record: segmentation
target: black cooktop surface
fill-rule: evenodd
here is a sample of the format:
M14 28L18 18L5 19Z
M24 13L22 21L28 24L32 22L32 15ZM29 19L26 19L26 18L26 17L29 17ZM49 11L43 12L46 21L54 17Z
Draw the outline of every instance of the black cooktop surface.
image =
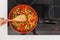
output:
M26 35L35 35L33 34L38 35L48 35L52 34L50 35L54 34L52 35L58 34L56 35L60 34L60 24L58 23L54 24L56 23L48 23L44 21L49 21L51 19L57 17L55 18L59 18L59 13L58 10L60 10L60 9L59 9L54 8L54 6L55 4L59 6L58 4L60 3L56 4L57 0L56 2L53 0L49 0L43 1L45 0L41 1L43 0L29 0L31 1L25 0L8 0L8 14L12 8L20 4L25 4L29 5L35 9L38 15L38 19L39 19L37 27L34 29L36 30L34 30L28 34ZM10 28L8 24L8 34L11 35L19 35L19 33L17 33ZM52 9L52 12L50 10L52 6L53 11ZM55 14L55 17L53 14L52 16L52 13L56 13ZM52 21L50 22L54 22L56 21ZM58 14L56 14L57 13L58 11ZM51 14L49 15L50 12ZM55 12L53 12L54 10ZM56 10L57 11L55 11L55 10ZM50 16L51 16L51 17L50 18ZM59 20L59 22L60 22L60 21Z

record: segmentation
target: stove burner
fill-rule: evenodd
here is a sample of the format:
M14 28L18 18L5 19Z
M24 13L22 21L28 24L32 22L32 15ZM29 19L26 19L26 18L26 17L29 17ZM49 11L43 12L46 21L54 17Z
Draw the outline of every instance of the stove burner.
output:
M31 5L35 3L37 1L35 0L24 0L25 3Z
M37 1L35 0L15 0L15 3L18 4L26 4L31 5L35 3Z
M56 6L52 6L49 11L49 15L50 19L53 19L58 20L56 19L60 20L60 13L59 9L60 11L60 6L54 5Z
M20 4L24 3L24 0L16 0L14 1L16 5L17 3L17 5Z

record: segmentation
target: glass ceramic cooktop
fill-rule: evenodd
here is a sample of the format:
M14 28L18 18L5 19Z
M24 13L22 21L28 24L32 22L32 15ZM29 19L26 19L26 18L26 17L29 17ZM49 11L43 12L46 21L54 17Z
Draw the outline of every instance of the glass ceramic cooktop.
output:
M58 14L56 14L57 12L60 12L60 11L57 10L60 10L59 8L60 8L60 6L59 6L60 3L57 3L59 0L56 1L56 0L30 0L30 1L29 0L8 0L8 14L13 7L19 4L26 4L29 5L35 9L38 15L38 19L39 19L37 27L35 28L36 29L26 35L34 35L35 34L35 35L52 35L52 34L54 35L57 34L57 35L60 34L60 23L57 22L60 22L60 21L55 20L57 18L59 19L60 16L59 16L59 13ZM8 23L8 33L9 35L21 35L19 33L17 33L10 28ZM55 5L58 6L58 7L55 8ZM53 8L51 9L51 8ZM58 8L56 9L56 8ZM56 15L54 16L54 15ZM53 22L55 22L53 23ZM55 23L57 23L55 24ZM55 14L54 13L55 13ZM53 15L54 14L54 15ZM53 20L54 19L54 20Z

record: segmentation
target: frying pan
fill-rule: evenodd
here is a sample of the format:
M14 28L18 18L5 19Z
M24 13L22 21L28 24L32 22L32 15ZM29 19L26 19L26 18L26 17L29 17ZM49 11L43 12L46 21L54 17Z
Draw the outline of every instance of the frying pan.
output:
M37 24L38 22L38 17L37 12L30 6L25 4L21 4L16 6L9 12L9 14L8 18L11 19L12 19L13 15L12 17L13 13L13 11L16 9L21 7L22 6L27 6L32 9L37 16ZM32 31L36 28L37 25L31 28L30 31L26 32L20 32L15 29L11 23L10 21L9 23L10 27L15 31L18 33L25 34L26 34Z

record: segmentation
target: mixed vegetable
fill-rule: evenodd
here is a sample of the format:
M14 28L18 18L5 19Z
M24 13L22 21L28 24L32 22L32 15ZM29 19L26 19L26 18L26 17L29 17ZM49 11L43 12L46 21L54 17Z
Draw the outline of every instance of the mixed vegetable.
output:
M22 15L22 14L26 15L27 21L22 22L12 21L12 24L15 29L22 32L27 32L31 30L32 28L36 26L37 22L37 15L35 15L34 11L28 7L24 7L26 8L18 8L14 11L13 18L17 17L18 15Z

